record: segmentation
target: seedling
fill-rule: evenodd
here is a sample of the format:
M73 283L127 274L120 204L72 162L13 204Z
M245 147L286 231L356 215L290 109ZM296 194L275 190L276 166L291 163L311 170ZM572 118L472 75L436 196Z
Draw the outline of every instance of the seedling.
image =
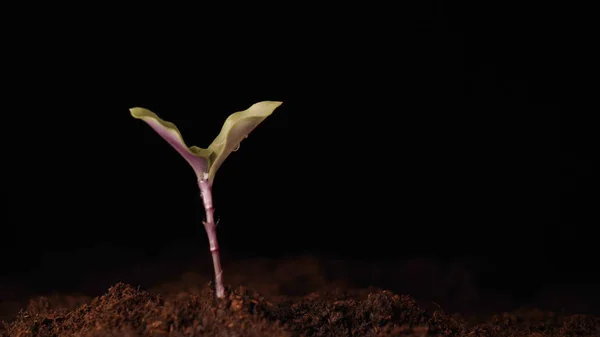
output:
M254 104L246 110L233 113L226 120L219 134L207 148L202 148L195 146L187 147L178 129L173 123L162 120L154 113L146 109L138 107L129 110L133 117L144 121L176 150L191 166L196 175L207 219L203 223L209 239L209 245L214 267L216 298L224 298L223 273L221 265L214 218L214 211L212 195L212 191L215 175L225 159L233 152L239 149L241 141L247 137L254 129L278 107L282 104L282 102L272 101L265 101Z

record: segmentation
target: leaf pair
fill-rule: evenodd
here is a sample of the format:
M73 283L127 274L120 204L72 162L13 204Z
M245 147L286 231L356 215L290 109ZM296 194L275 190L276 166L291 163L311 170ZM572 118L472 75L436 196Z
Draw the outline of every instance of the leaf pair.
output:
M209 184L212 185L216 172L230 153L238 149L242 140L248 136L254 129L278 107L283 103L276 101L262 101L254 104L246 110L233 113L226 120L219 134L207 148L202 148L195 146L188 147L185 143L178 128L173 123L163 120L150 110L138 107L130 109L131 115L135 118L143 120L174 148L192 167L199 180L208 180Z

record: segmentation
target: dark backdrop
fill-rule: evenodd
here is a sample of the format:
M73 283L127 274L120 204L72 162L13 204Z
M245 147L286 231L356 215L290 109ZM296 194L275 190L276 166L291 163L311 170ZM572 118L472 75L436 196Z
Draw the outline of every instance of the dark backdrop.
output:
M216 176L214 190L219 240L224 253L237 258L309 253L351 259L402 259L425 256L441 259L470 258L482 259L491 286L527 292L546 283L573 285L599 281L593 267L596 238L592 231L592 166L591 127L587 115L583 52L566 31L535 9L453 7L441 2L424 2L395 16L367 23L357 19L318 19L293 31L282 33L279 19L251 26L257 31L206 29L194 20L123 26L118 32L92 27L81 39L68 27L38 31L27 39L15 39L5 66L2 113L3 161L2 280L7 289L19 283L37 291L78 290L80 275L90 270L102 271L168 257L177 262L209 251L201 221L204 215L194 176L187 163L144 123L129 116L129 107L145 106L179 127L188 145L208 146L228 115L261 100L279 100L285 103L263 122L225 163Z

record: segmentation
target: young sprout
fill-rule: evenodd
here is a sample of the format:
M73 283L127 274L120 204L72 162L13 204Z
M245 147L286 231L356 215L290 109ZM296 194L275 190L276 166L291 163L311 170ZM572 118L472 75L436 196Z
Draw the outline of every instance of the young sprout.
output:
M265 101L254 104L246 110L233 113L226 120L219 134L207 148L202 148L195 146L187 147L177 127L172 123L161 119L154 113L146 109L138 107L130 109L131 115L135 118L143 120L178 152L191 166L195 173L206 213L206 219L203 223L208 236L210 249L213 261L215 276L215 289L217 298L225 297L224 290L221 265L214 218L214 212L212 196L212 188L216 172L231 152L239 150L241 141L246 137L283 102L274 101Z

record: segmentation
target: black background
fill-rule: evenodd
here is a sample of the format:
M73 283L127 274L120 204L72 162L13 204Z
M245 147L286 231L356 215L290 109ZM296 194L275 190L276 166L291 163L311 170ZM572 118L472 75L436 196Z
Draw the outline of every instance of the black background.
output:
M208 256L208 244L201 222L204 215L193 172L186 162L144 123L129 116L129 107L146 107L179 127L188 145L208 146L229 114L263 100L283 101L283 105L258 127L226 161L215 178L214 192L219 240L224 253L237 258L260 256L277 257L307 253L344 259L399 260L423 256L440 259L473 258L482 261L489 286L528 294L548 283L572 287L598 283L592 213L594 204L590 111L585 44L579 44L577 27L563 21L567 14L549 8L451 6L443 2L424 2L401 9L320 14L314 9L309 17L294 11L243 19L226 16L212 23L209 15L177 15L113 21L81 19L74 23L55 22L30 32L14 28L4 47L2 127L3 162L2 281L6 290L18 285L34 292L75 291L82 288L82 275L92 270L96 273L164 259L176 264L196 256ZM297 15L302 18L288 30L281 27Z

